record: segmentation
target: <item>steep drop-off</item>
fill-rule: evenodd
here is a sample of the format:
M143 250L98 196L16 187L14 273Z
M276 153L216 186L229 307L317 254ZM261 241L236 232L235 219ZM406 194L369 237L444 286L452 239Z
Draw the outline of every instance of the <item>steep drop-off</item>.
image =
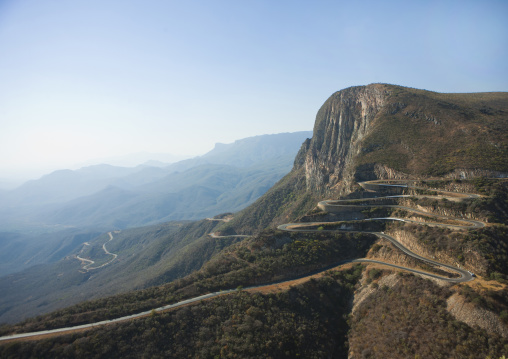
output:
M307 189L327 194L348 191L353 181L383 178L426 178L435 176L466 177L476 174L498 175L508 171L508 165L504 160L508 153L507 121L508 109L508 93L442 94L390 85L373 84L366 86L352 87L335 93L326 101L317 114L313 137L304 156L304 161Z
M305 154L303 164L305 171L307 190L325 193L338 188L342 180L351 173L355 157L360 153L365 136L370 132L373 122L387 102L388 90L384 85L369 85L371 86L354 87L340 91L331 96L318 111L314 128L313 137Z
M491 93L445 94L384 84L372 84L365 86L351 87L334 93L322 106L317 113L312 139L305 141L295 159L293 170L253 205L242 212L226 229L232 228L245 233L255 231L295 219L311 208L315 199L334 198L347 195L358 189L357 182L378 179L426 179L438 177L457 178L468 178L480 176L506 176L508 170L508 118L508 92ZM266 203L277 203L276 208L268 208ZM260 213L256 217L251 213Z

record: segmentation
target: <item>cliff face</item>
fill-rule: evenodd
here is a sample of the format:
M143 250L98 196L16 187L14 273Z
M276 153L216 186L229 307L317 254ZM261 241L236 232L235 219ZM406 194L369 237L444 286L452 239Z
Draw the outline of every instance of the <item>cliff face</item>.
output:
M383 84L352 87L334 93L323 105L317 113L312 140L304 143L295 161L295 169L304 169L307 191L326 196L347 194L355 181L383 178L399 178L451 177L455 178L474 177L479 175L502 176L508 172L508 165L504 159L508 156L508 93L444 94Z
M372 84L365 86L352 87L334 93L322 106L317 113L312 139L305 140L295 159L293 170L251 207L235 217L230 226L241 233L249 233L272 225L286 223L304 214L312 208L319 199L341 197L358 189L356 182L378 179L419 179L441 177L457 178L487 176L502 176L508 174L508 93L444 94L384 84Z
M352 171L353 157L361 151L361 143L380 110L385 104L388 91L385 85L376 84L366 86L352 87L335 93L323 104L317 115L312 139L301 148L305 151L305 155L299 154L297 164L305 167L306 182L308 190L325 193L337 190L340 183L351 179Z

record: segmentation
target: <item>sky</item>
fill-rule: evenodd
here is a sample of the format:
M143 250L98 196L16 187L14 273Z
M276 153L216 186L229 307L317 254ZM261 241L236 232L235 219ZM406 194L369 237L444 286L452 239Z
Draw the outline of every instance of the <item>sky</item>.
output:
M211 150L217 142L230 143L238 139L263 134L312 130L317 110L333 92L351 86L382 82L442 92L508 91L508 1L348 1L248 0L242 1L82 0L0 0L0 179L12 181L33 178L58 168L75 168L82 163L140 152L195 156Z

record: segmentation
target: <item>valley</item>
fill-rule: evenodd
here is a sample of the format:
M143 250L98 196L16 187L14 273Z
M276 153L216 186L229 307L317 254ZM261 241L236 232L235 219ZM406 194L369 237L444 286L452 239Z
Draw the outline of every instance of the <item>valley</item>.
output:
M33 268L1 278L0 318L9 323L0 327L0 357L178 357L369 358L500 358L508 352L508 166L508 93L447 94L383 84L346 88L331 95L317 113L312 137L303 141L289 172L243 209L230 208L201 216L199 221L173 221L136 228L111 227L96 237L84 240L52 267ZM215 172L210 166L192 175L213 184L231 180L230 171L216 177L205 174ZM27 289L43 281L49 289L36 295ZM40 311L40 315L16 321L22 314Z
M95 261L89 259L83 258L76 254L76 258L82 262L88 263L82 266L82 269L86 271L94 270L99 269L109 264L115 260L118 256L118 254L112 253L107 250L106 245L107 242L102 245L102 248L105 254L113 257L105 263L92 267L91 266L95 264ZM113 236L112 232L108 232L109 238L108 242L113 240ZM81 253L86 246L90 246L91 245L87 242L86 241L83 245L83 249L79 252ZM114 232L119 233L119 230Z
M23 333L0 337L0 341L9 341L18 339L35 337L39 339L58 334L67 334L101 326L142 318L154 313L161 312L234 292L236 289L225 289L217 292L204 294L197 297L187 299L173 304L169 304L146 311L117 318L92 323L37 332ZM343 265L349 263L369 263L382 265L452 283L462 283L474 280L475 275L467 270L451 266L417 255L406 248L394 238L382 232L367 232L388 240L406 255L436 266L445 268L459 274L459 278L450 278L411 268L401 266L377 260L362 258L341 261L319 271L319 274L332 269L338 270ZM348 221L341 222L311 222L282 224L278 226L278 230L284 231L310 233L321 232L361 232L361 230L347 229L325 229L321 226L327 226L347 223ZM361 203L370 201L368 198L363 200L354 200L355 204L345 204L351 201L322 201L317 205L323 210L329 210L340 207L341 212L345 208L358 206L365 207L380 206ZM264 285L250 286L242 289L252 292L263 291L270 287L283 284L290 285L297 280L301 283L313 278L317 273L312 274ZM390 184L377 181L370 181L358 184L364 188L386 188L403 190L420 189L424 188L412 186L406 183ZM458 230L472 227L481 228L485 226L485 222L453 218L467 224L457 225L412 221L429 226L441 226ZM434 190L441 200L445 194L454 198L479 198L477 194L450 192ZM89 267L93 261L77 257L80 261L91 262L82 268L88 271L98 269L112 262L118 256L105 249L106 242L103 246L104 253L115 256L110 261L97 267ZM374 195L370 200L381 200L411 197L407 194L382 196L382 192L372 191ZM219 236L212 232L208 235L213 238L219 238L238 237L243 238L251 236L245 235L233 235ZM408 221L405 219L395 218L368 218L363 221L375 220ZM429 215L429 213L395 205L382 205L383 207L396 208L402 208ZM218 218L206 218L210 221L230 221ZM113 240L113 234L109 232L109 241ZM439 216L450 220L451 217Z

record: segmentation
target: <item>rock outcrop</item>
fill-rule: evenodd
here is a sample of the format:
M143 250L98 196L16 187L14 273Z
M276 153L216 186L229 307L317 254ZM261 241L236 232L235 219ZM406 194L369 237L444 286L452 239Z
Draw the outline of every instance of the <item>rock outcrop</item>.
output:
M312 139L304 143L295 161L295 170L304 169L307 191L324 196L339 196L352 192L355 182L376 179L397 179L433 177L468 178L482 176L506 177L508 166L502 161L508 149L505 136L499 135L499 128L506 126L506 118L504 114L508 109L500 99L508 99L508 94L444 94L384 84L372 84L365 86L351 87L334 93L322 106L317 113ZM500 108L495 115L488 116L480 110L484 102Z
M318 112L316 119L312 140L301 148L306 150L304 157L301 153L294 165L304 166L308 190L324 193L336 192L341 181L351 180L353 159L361 150L361 141L366 134L379 111L384 105L388 90L384 85L378 84L365 86L353 87L334 93L323 105Z
M456 319L465 323L472 327L477 326L492 334L496 334L508 338L508 327L500 320L498 315L488 310L467 302L464 297L456 293L448 298L447 303L447 309Z

